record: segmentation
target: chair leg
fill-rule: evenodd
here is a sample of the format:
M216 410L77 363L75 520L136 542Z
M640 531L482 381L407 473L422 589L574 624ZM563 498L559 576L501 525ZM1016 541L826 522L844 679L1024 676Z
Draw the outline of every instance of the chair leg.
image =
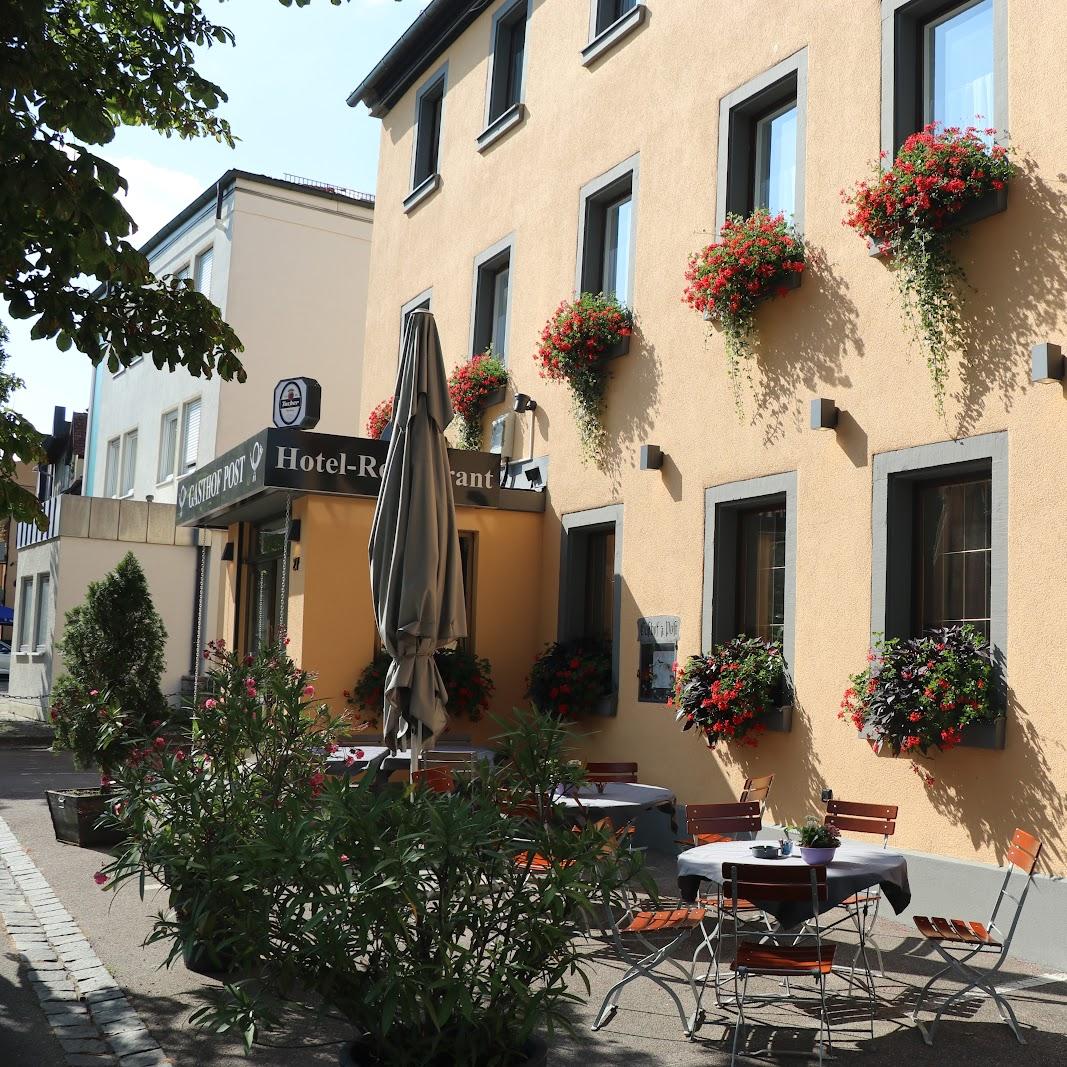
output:
M738 972L735 971L734 978L735 994L738 1010L738 1015L735 1026L731 1054L730 1067L734 1067L736 1063L738 1044L740 1032L745 1023L744 1008L744 1003L747 993L748 976L747 972L743 972L743 988L739 997L737 990L738 980Z
M1009 1026L1019 1043L1025 1046L1026 1042L1020 1031L1017 1018L1009 1001L1003 995L998 992L992 983L984 980L978 980L977 984L988 994L995 1004L1003 1022Z

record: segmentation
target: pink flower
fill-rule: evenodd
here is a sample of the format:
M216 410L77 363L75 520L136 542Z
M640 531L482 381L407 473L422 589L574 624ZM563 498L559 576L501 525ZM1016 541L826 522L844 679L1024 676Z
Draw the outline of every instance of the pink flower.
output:
M91 697L95 697L99 695L99 690L95 689L91 690L89 694Z
M98 886L102 886L106 884L108 880L107 875L101 871L97 871L93 876L94 881Z
M343 853L338 856L341 863L348 863L349 859L348 855Z
M345 759L346 766L351 767L356 762L356 758L352 755L348 755Z
M204 705L203 705L206 710L214 710L217 706L217 701L213 698L209 698L204 701Z
M313 697L315 692L315 687L311 684L306 684L303 689L303 695L307 697Z
M355 749L355 759L364 759L364 751L361 749Z
M175 759L179 762L183 762L186 758L186 754L184 750L179 749L175 753Z

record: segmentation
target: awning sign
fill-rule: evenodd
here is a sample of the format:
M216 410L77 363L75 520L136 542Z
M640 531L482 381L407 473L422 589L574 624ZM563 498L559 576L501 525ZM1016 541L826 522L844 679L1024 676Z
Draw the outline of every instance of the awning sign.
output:
M177 523L184 526L193 525L269 489L348 496L377 497L389 443L382 441L276 428L265 430L178 482ZM499 457L491 454L460 450L448 450L456 505L491 507L500 506Z

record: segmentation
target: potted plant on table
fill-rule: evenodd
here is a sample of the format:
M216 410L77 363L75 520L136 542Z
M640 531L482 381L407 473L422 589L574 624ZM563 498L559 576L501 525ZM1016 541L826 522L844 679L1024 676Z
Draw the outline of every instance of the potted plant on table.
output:
M508 381L507 369L491 346L483 353L474 355L469 361L454 369L448 380L449 397L458 419L459 447L468 450L479 450L482 442L482 419L485 409L493 403L504 401L504 391Z
M78 768L99 767L101 775L100 788L47 790L46 797L58 840L87 847L113 844L118 839L116 827L98 827L109 797L112 773L134 739L168 714L160 683L164 665L166 630L153 605L143 571L134 553L128 553L110 574L90 584L83 602L67 612L63 636L56 647L62 653L65 671L52 689L50 717L56 729L53 751L71 751Z
M641 853L615 849L612 832L590 824L575 831L547 799L558 782L578 784L583 772L566 761L566 729L558 720L527 712L497 742L505 761L499 768L480 764L464 791L447 795L416 787L397 800L375 791L368 777L353 787L329 781L315 813L264 841L260 859L265 877L280 888L271 911L272 950L264 957L255 983L227 989L193 1019L216 1030L239 1027L250 1047L260 1029L270 1026L281 1003L303 992L309 1007L348 1022L355 1037L340 1055L345 1067L521 1067L545 1064L546 1050L538 1030L567 1024L566 1009L580 1000L587 959L581 945L582 913L618 899L621 885L641 869ZM548 858L543 870L534 871L533 856Z
M787 828L799 836L801 857L805 863L814 866L826 865L832 862L840 843L840 835L836 828L821 821L814 816L807 816L803 826Z

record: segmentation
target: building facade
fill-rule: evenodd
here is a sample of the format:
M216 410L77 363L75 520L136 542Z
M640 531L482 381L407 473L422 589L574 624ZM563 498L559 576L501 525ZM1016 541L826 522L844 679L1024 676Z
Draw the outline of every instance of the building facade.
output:
M584 751L598 759L639 759L642 780L672 785L682 801L726 801L746 775L776 772L769 815L788 824L820 810L820 794L901 805L896 841L958 883L957 860L980 872L1000 857L1015 825L1046 839L1046 872L1067 873L1064 821L1067 776L1056 669L1065 641L1049 623L1067 612L1067 580L1048 562L1057 555L1067 483L1063 388L1031 379L1031 347L1067 336L1063 248L1067 208L1057 176L1067 168L1067 138L1054 97L1042 87L1067 30L1067 10L1030 0L874 0L848 9L809 0L770 8L756 0L712 5L682 0L499 0L489 4L435 0L349 98L383 122L361 413L391 392L405 311L429 305L452 364L493 342L506 356L514 390L536 398L536 409L519 417L511 459L536 463L548 489L540 556L512 562L540 572L539 596L520 608L538 618L536 647L604 615L586 602L598 566L611 592L608 623L616 663L615 715L588 722ZM972 290L964 310L969 345L951 361L945 416L937 414L923 352L908 341L892 269L844 225L841 195L927 120L996 127L1025 164L1008 197L955 244ZM927 787L906 760L876 755L837 710L876 633L909 635L932 619L974 621L988 634L1006 686L1004 747L953 749L928 765L936 781ZM679 659L745 629L781 637L795 696L791 715L755 749L709 751L675 726L671 709L639 699L642 619L675 619ZM726 215L762 206L791 215L809 248L800 289L759 309L757 350L743 370L739 412L731 388L721 335L681 302L688 256L713 240ZM540 329L560 302L580 290L616 292L638 320L629 353L614 362L604 404L608 447L602 466L583 463L566 387L540 379L534 360ZM828 398L839 413L830 433L810 428L812 399ZM927 611L916 590L932 567L944 578ZM660 469L640 469L643 444L663 450ZM942 522L959 543L923 536Z

